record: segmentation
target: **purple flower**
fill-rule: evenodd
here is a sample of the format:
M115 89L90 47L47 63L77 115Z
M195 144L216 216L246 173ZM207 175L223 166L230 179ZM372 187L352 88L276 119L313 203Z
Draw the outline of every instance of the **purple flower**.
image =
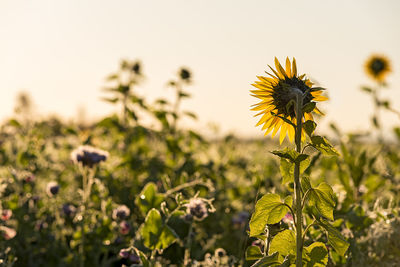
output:
M194 198L190 200L190 201L187 205L187 213L191 214L195 220L201 221L202 220L208 216L208 211L206 205L206 204L203 199L198 198Z
M57 194L58 194L60 187L57 182L51 181L53 182L49 182L47 185L46 191L49 196L51 197Z
M282 220L282 222L287 223L285 224L293 223L293 217L291 213L289 211L284 217Z
M3 238L6 240L9 240L15 237L17 233L16 232L14 229L4 226L0 226L0 231L2 231Z
M1 211L1 218L4 222L5 221L9 220L12 215L12 211L9 209L5 209Z
M70 204L64 204L62 207L63 212L67 217L71 217L75 214L76 210L76 207Z
M114 209L111 217L115 220L119 219L122 220L128 218L130 214L130 209L125 205L121 205Z
M130 249L126 248L122 249L119 251L119 256L122 258L128 258L130 254Z
M71 153L71 157L72 161L76 164L81 164L84 166L91 168L102 161L104 161L108 158L109 154L108 152L95 148L91 146L86 145L84 146L80 146Z
M126 221L122 221L119 225L120 229L120 233L124 235L128 234L131 228L130 224Z
M237 226L241 226L247 223L249 218L249 213L245 211L241 211L243 212L240 212L233 217L232 220L233 225Z
M26 178L25 176L25 182L28 183L33 183L35 180L36 179L34 175L32 173L30 176L29 174Z

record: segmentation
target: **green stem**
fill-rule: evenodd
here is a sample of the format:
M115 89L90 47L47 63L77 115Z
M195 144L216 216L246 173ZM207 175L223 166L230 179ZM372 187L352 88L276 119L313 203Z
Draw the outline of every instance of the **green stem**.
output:
M189 266L190 262L190 258L191 242L192 242L191 238L193 230L193 221L190 225L189 231L185 248L184 261L184 266Z
M295 200L296 222L296 267L302 267L302 250L303 246L302 229L302 201L300 179L300 162L296 162L294 170L294 182ZM299 91L296 95L296 122L297 122L295 134L296 151L301 154L301 143L302 123L303 111L302 113L303 101L303 96Z

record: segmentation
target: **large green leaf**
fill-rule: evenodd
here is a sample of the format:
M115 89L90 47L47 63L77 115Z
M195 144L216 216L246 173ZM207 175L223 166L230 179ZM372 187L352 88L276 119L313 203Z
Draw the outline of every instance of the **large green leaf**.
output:
M252 216L249 224L250 228L250 236L252 237L263 233L265 228L267 224L273 224L277 223L285 216L289 209L286 205L291 206L293 201L291 196L285 198L284 202L282 202L280 196L276 194L265 194L262 198L258 200L255 207L255 211Z
M318 223L321 226L327 231L328 237L328 243L334 248L336 252L342 256L344 255L347 250L349 246L349 244L337 229L330 225L329 222L323 220L319 220Z
M294 168L295 164L284 158L281 158L280 167L281 174L283 179L282 182L284 184L295 181L294 180ZM300 175L308 168L310 164L310 160L308 158L300 162Z
M160 252L172 244L177 240L177 237L173 230L162 222L161 215L159 211L155 209L151 209L147 215L145 221L140 230L141 236L142 236L144 245L148 248L154 250L156 249Z
M260 267L275 266L279 265L281 262L279 259L279 254L277 253L273 253L273 254L266 256L265 256L253 264L251 267Z
M249 246L246 251L245 256L246 260L257 260L263 257L264 256L261 251L260 247L256 246Z
M303 261L305 261L304 267L323 267L327 265L328 261L328 251L324 243L319 242L315 242L308 247L304 247L304 251L305 257L303 257Z
M149 210L153 208L159 208L160 205L164 199L163 195L158 193L157 190L157 186L153 183L151 182L146 184L142 191L136 198L135 202L138 207L143 214L144 215L146 215Z
M335 206L334 195L333 191L330 185L324 182L318 185L317 187L313 188L308 177L302 177L302 186L307 195L308 204L315 207L321 215L331 220L334 220L333 215L333 211Z
M339 154L337 150L331 145L327 139L321 136L319 136L315 135L311 137L311 145L322 153L326 155L330 155L339 156Z
M271 253L278 252L281 256L294 255L296 254L296 246L295 235L293 231L289 230L284 230L276 235L272 240L270 246L269 253Z
M292 149L287 148L283 150L277 150L270 152L273 154L278 156L282 159L287 159L291 162L301 162L307 159L308 157L308 155L299 153L296 151Z

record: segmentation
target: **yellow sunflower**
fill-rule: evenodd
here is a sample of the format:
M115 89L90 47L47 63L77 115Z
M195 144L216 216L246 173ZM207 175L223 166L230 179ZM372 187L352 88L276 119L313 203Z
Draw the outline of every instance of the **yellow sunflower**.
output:
M389 60L385 57L381 55L372 55L367 61L365 65L365 68L366 72L370 77L379 82L383 82L387 74L391 72L391 68Z
M266 130L265 135L269 134L272 130L272 139L276 134L280 128L280 143L282 143L288 133L289 140L293 142L295 135L295 131L294 127L281 118L286 119L297 125L294 105L288 105L291 100L295 100L294 97L300 90L303 96L303 107L311 102L318 101L324 101L329 98L321 95L324 89L320 87L312 87L313 83L305 77L305 74L298 76L295 58L292 62L286 57L286 65L284 69L275 57L275 70L269 66L274 74L266 73L271 77L257 76L258 80L252 85L258 89L251 91L252 95L262 101L252 106L252 110L260 112L254 116L262 115L256 126L263 125L261 130ZM312 112L323 115L316 106L311 112L305 112L303 116L303 121L314 120ZM306 137L303 130L302 132L302 139Z

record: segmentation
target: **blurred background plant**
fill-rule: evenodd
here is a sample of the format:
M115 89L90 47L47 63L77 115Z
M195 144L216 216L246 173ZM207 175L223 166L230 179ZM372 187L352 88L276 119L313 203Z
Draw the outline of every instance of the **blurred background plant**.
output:
M187 68L182 68L167 83L176 93L176 99L159 99L150 104L134 90L144 82L144 71L142 62L125 60L121 63L120 68L107 79L107 102L122 108L118 114L113 114L94 122L76 123L52 117L36 117L34 105L27 94L17 100L14 116L0 125L0 192L1 262L6 266L78 266L84 253L84 266L129 266L135 264L144 266L249 266L254 262L245 260L245 249L256 240L248 237L248 222L258 196L272 191L279 194L288 193L290 187L280 185L280 162L275 157L264 157L276 145L273 141L261 139L244 139L229 135L219 138L206 138L196 130L184 128L181 119L186 117L195 119L195 114L182 110L181 103L190 97L189 86L194 82L192 72ZM399 263L397 237L399 230L398 221L400 162L400 129L395 128L396 140L390 140L385 149L364 135L340 132L340 125L331 127L341 157L321 157L317 151L311 155L309 168L313 168L311 178L318 182L320 177L326 177L337 195L334 227L350 240L350 248L343 258L329 248L329 266L389 266ZM87 199L84 232L84 251L80 250L82 242L82 175L71 160L70 153L81 145L93 146L108 152L109 156L95 172ZM318 228L309 233L316 241L325 239ZM281 224L287 228L292 227L289 216ZM201 199L200 204L192 199Z

